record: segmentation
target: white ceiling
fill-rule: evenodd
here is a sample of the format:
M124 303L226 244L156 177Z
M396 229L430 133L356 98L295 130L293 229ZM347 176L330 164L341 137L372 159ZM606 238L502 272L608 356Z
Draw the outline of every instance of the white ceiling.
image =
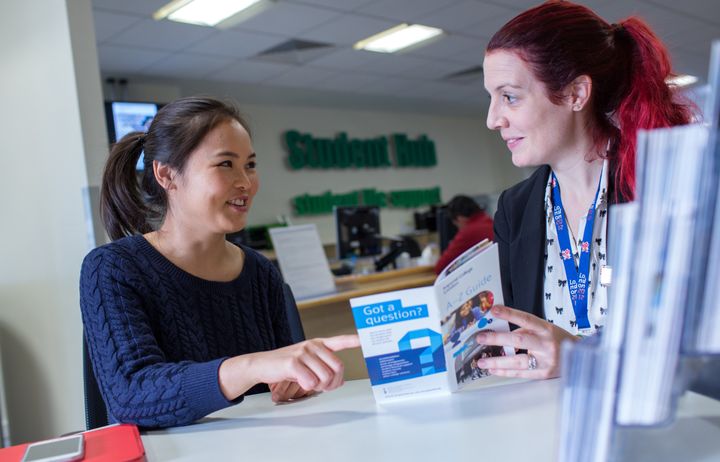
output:
M291 89L296 96L303 92L311 99L323 95L348 102L391 99L416 105L437 104L462 110L483 109L487 103L481 77L474 80L446 81L445 76L482 64L484 47L492 34L508 20L523 10L539 2L531 0L279 0L258 15L227 30L153 20L150 15L169 0L92 0L100 65L103 75L133 79L203 80L258 89L258 93L280 93ZM668 46L672 55L676 72L694 74L705 80L711 39L720 38L720 2L711 0L588 0L583 2L611 23L635 13L647 20ZM395 25L400 22L418 23L442 28L447 32L443 38L405 53L392 55L352 50L353 43ZM290 39L324 42L333 45L302 64L273 62L256 58L258 54Z

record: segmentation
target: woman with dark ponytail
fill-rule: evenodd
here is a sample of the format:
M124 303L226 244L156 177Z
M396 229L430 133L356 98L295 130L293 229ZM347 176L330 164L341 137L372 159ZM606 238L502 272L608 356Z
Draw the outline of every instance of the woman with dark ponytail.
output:
M511 345L528 353L509 357L488 358L478 366L496 375L546 379L560 375L560 342L596 333L604 324L608 309L606 284L609 278L607 255L607 205L634 198L636 137L638 130L690 123L693 111L665 82L672 72L666 48L643 21L635 17L611 25L585 7L565 1L549 1L516 16L494 35L487 46L484 63L485 87L491 99L487 120L488 128L499 131L512 154L512 162L519 167L540 166L531 177L501 194L494 224L495 239L498 243L505 305L492 308L495 315L520 327L509 333L486 333L477 342L495 345Z
M245 394L271 389L273 401L286 401L304 396L316 390L332 390L343 384L343 364L333 352L359 346L357 336L343 336L292 343L285 305L293 302L276 267L255 251L226 242L225 235L243 229L258 186L257 161L247 126L234 107L212 98L193 97L181 99L162 107L146 133L130 133L114 145L106 165L101 192L101 214L112 243L92 250L82 263L80 297L84 330L94 371L111 421L133 423L147 427L164 427L188 424L210 413L241 401ZM135 166L144 152L144 169L138 185Z

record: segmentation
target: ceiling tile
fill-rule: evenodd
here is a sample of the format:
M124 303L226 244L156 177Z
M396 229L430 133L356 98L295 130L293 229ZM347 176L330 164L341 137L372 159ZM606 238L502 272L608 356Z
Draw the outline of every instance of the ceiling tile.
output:
M356 12L361 13L380 18L403 22L421 22L420 19L429 13L446 7L451 4L459 2L463 0L378 0L357 9Z
M423 64L410 70L409 74L420 79L427 80L439 80L451 74L462 71L470 67L469 64L435 59L433 60L428 60Z
M425 57L407 54L389 54L350 49L342 49L333 53L313 61L313 66L340 70L345 71L361 71L369 74L384 75L395 75L402 74L426 64L431 60Z
M451 32L459 32L468 27L486 20L496 17L502 12L504 8L479 2L475 0L465 0L421 17L419 21L426 25L442 28L443 30ZM514 16L515 12L507 9L508 18Z
M364 88L362 91L375 94L385 94L400 95L410 91L410 89L419 84L419 82L409 79L397 77L384 77L378 81Z
M490 4L499 5L515 10L518 12L524 11L533 7L537 6L543 2L536 0L478 0L484 3ZM589 0L583 0L582 4L586 4ZM613 0L606 0L609 1L615 1ZM598 0L603 1L605 0Z
M666 41L676 35L691 29L699 22L685 15L679 14L673 14L664 9L659 9L642 2L619 2L615 1L607 2L603 2L596 0L591 6L594 11L609 23L617 22L630 16L638 16L649 24L655 33L657 33L662 39Z
M713 7L704 8L702 3L695 0L683 1L683 7L672 9L663 5L669 3L662 0L650 0L630 2L626 2L619 0L591 0L588 5L597 13L607 21L613 23L634 15L638 16L647 22L653 30L668 47L672 52L681 46L686 49L697 48L699 53L708 53L709 45L713 37L720 37L720 27L713 24L717 17L713 17ZM707 2L717 6L714 8L720 11L720 4L716 2ZM707 20L701 15L707 12Z
M114 36L108 43L119 45L128 45L145 48L173 51L179 51L188 48L200 40L209 36L215 32L215 28L179 23L165 20L159 21L148 19Z
M366 4L370 3L375 0L288 0L293 3L308 4L325 7L331 9L341 11L352 11Z
M198 79L215 72L230 65L234 62L234 58L223 58L219 57L198 55L189 53L179 53L170 56L143 69L140 73L148 75L161 76L176 79Z
M293 66L274 63L258 62L250 61L246 60L229 66L223 69L205 76L211 80L216 80L247 83L260 82L276 77L288 72Z
M229 56L239 58L244 58L256 55L261 52L287 40L285 37L268 35L257 32L242 31L235 29L229 29L231 30L219 31L214 34L191 45L187 50L192 52L222 56Z
M350 73L336 73L322 82L322 87L329 90L333 90L337 91L341 90L352 91L358 91L363 88L381 81L383 77L371 74L367 74L358 72L354 72Z
M313 66L342 70L347 70L356 69L371 63L373 58L370 54L370 52L359 50L355 50L351 48L340 48L335 51L313 61Z
M482 64L483 54L488 38L508 20L521 11L538 4L540 0L275 0L275 4L260 14L228 30L151 20L150 15L170 0L92 0L100 65L104 73L147 74L177 78L200 78L242 83L259 83L268 93L281 86L307 88L306 92L293 90L302 95L320 94L320 89L333 91L338 101L358 101L363 104L375 101L396 100L409 102L432 101L464 106L484 105L481 76L477 82L464 83L440 81L446 75ZM720 37L720 2L703 0L604 0L582 0L582 4L589 6L611 23L634 13L646 19L668 45L677 71L692 73L705 79L711 38ZM352 50L351 45L357 41L393 26L402 21L421 23L446 29L447 34L440 39L402 54L388 55ZM289 39L303 39L334 44L336 48L306 65L294 66L254 60L254 56Z
M692 53L686 52L673 55L673 71L679 74L688 74L696 76L703 81L707 81L709 62L709 54L705 56L696 55Z
M446 35L440 39L429 44L415 49L408 52L408 54L435 58L450 59L468 63L481 63L483 58L485 48L487 44L487 39L464 37L456 35Z
M469 26L462 29L462 33L476 37L491 38L500 28L517 15L517 11L513 11L503 8L489 6L485 8L485 13L482 18L478 22L474 23Z
M657 7L663 7L669 12L673 12L677 14L685 14L701 20L707 22L713 23L720 26L720 2L704 0L683 0L681 3L676 0L641 0L650 5Z
M705 57L709 57L712 43L715 40L720 39L720 27L700 26L688 30L683 34L673 37L671 51L687 50L688 52Z
M316 42L300 42L292 40L280 46L266 51L250 59L258 61L274 62L302 66L335 51L333 46L317 45L304 46L303 43L308 44L312 44Z
M296 87L305 87L316 88L324 81L338 74L338 72L326 69L322 69L305 66L301 66L293 68L286 73L279 76L268 79L263 83L271 85L278 85Z
M166 4L171 0L92 0L93 7L105 9L118 12L122 12L140 16L151 17L153 13Z
M283 3L279 2L272 5L257 15L249 19L238 24L236 29L257 31L289 37L293 37L301 33L314 27L327 22L341 15L341 13L322 8L291 3Z
M364 64L356 69L369 73L373 73L381 75L404 75L408 77L415 77L409 71L427 63L429 59L401 54L393 54L379 53L363 51L357 53L365 53L368 55Z
M638 1L610 0L586 0L581 3L595 12L608 22L611 22L618 17L629 14L628 12L634 11L639 3Z
M338 44L352 45L358 41L383 31L398 24L392 21L376 19L353 14L345 14L328 23L319 26L300 35L300 38Z
M98 48L98 57L101 71L106 72L114 72L135 73L148 66L168 56L168 52L165 52L110 45L100 45Z
M93 10L94 21L96 40L99 44L110 38L114 35L136 24L142 20L141 17L117 13L112 13L99 10Z

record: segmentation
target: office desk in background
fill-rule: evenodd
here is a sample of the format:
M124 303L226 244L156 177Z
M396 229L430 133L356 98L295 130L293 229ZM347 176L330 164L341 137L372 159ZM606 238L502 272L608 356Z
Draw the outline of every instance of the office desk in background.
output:
M329 295L296 301L298 307L306 338L325 337L344 334L356 334L356 330L349 303L350 298L379 293L410 288L432 285L435 279L434 266L421 266L404 269L361 275L352 275L335 278L337 291ZM345 380L363 379L368 377L363 357L360 349L341 351L337 354L345 363Z
M376 405L367 379L349 382L339 389L290 404L274 405L267 394L250 396L237 406L215 413L195 425L145 433L143 439L148 461L205 461L209 460L296 461L505 461L540 462L556 460L561 381L555 380L525 382L491 378L450 396L428 397L380 406ZM623 461L717 461L720 457L720 402L688 392L681 400L677 419L671 427L643 431L631 437Z
M409 268L366 274L344 276L335 278L337 292L319 297L304 299L297 302L298 308L304 310L340 303L346 303L352 298L373 294L403 289L431 285L435 282L434 266L418 266Z

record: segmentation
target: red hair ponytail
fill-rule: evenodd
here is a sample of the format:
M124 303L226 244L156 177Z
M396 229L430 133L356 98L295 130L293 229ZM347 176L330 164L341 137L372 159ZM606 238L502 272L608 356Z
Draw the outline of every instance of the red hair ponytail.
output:
M616 111L616 116L621 132L616 152L614 156L616 187L616 192L629 199L633 198L635 186L635 169L637 134L638 130L673 126L690 123L693 111L689 102L683 101L664 80L672 74L670 58L667 49L645 22L635 16L620 22L621 28L618 34L628 34L632 47L630 74L630 81L625 95L620 102Z

